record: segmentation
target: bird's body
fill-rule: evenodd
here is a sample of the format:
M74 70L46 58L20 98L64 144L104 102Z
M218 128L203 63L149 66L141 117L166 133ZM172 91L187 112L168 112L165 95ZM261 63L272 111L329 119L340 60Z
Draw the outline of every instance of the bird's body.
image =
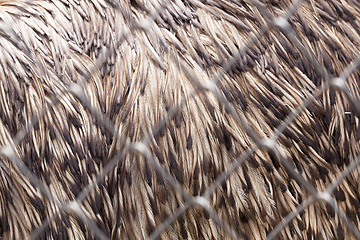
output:
M186 201L153 167L140 153L126 153L129 144L142 141L147 144L151 157L191 195L200 196L243 154L256 144L246 131L245 126L261 138L271 137L276 127L305 100L312 96L324 81L303 53L291 44L284 33L277 30L267 31L217 82L218 94L208 91L215 88L209 83L227 62L266 22L256 7L247 1L174 1L166 4L153 24L144 24L148 16L160 7L157 1L120 1L112 4L99 0L60 1L27 1L1 2L0 79L0 147L14 146L18 157L63 203L74 200L118 154L121 159L82 202L84 212L109 239L144 239L153 232ZM359 121L355 109L341 92L327 89L295 119L280 136L276 143L280 153L307 182L323 192L359 154ZM293 178L278 157L268 151L256 150L207 198L216 213L240 238L262 239L300 204L311 196L307 189ZM304 45L331 75L337 78L358 55L360 41L358 24L360 8L355 1L305 1L289 21ZM49 216L57 213L57 207L22 174L2 153L0 172L0 239L22 239L29 236ZM321 202L310 205L279 233L279 239L354 239L353 235L331 208ZM162 239L226 239L230 238L206 210L191 207L160 235ZM78 215L61 211L41 235L45 239L92 239L95 235ZM359 225L359 173L355 169L341 182L332 195L357 228ZM73 94L63 91L74 83L82 87L90 105L114 124L115 135ZM275 17L282 15L290 3L282 0L263 2ZM45 108L46 112L19 142L13 137ZM346 80L352 96L359 97L359 80L356 72ZM155 135L154 130L180 103L182 107ZM122 40L121 44L95 72L91 72L109 49L113 49ZM230 109L219 100L219 95L231 104ZM196 90L200 84L206 85L207 89ZM54 95L58 96L56 104L52 104ZM141 30L136 23L143 23Z

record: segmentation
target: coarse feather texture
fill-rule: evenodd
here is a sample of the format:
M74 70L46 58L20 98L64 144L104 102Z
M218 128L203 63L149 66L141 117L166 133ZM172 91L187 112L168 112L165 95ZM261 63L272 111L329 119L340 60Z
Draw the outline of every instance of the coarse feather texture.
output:
M266 24L265 19L250 1L221 0L217 1L178 0L167 3L154 23L148 25L148 31L134 30L135 23L142 21L160 5L156 0L115 1L113 5L103 0L52 0L26 1L0 1L0 26L1 30L0 51L0 146L14 146L16 134L45 108L45 114L16 147L16 156L64 202L74 200L79 194L117 154L122 153L128 143L142 141L150 132L149 145L151 156L193 196L201 196L221 173L256 142L246 133L242 122L232 115L212 92L199 92L194 96L190 95L200 84L207 84L229 58ZM295 47L281 31L271 30L253 44L217 84L221 94L247 122L252 131L262 137L270 137L278 125L324 82L302 52ZM167 183L141 155L128 153L83 202L85 212L110 239L145 239L184 203L184 198ZM275 144L281 153L294 167L298 173L319 191L324 191L359 153L359 119L354 108L341 91L327 90L290 124ZM276 155L258 150L242 163L208 199L216 212L236 233L240 239L262 239L302 202L310 196L309 192L289 175ZM358 56L360 44L359 31L360 5L355 1L311 1L303 2L298 11L290 17L289 21L305 47L310 50L318 62L333 76L338 76ZM54 203L48 199L3 156L0 163L0 238L5 239L25 239L47 218L58 210ZM311 205L280 232L278 239L354 239L353 235L331 208L322 203ZM230 239L205 210L190 208L161 235L161 239ZM74 214L62 212L41 235L45 239L93 239L94 235L86 224ZM359 227L359 170L354 170L337 188L333 195L355 226ZM107 116L115 126L116 134L112 135L75 96L62 91L72 83L77 83L82 86L91 106ZM119 38L124 36L125 40L100 69L92 74L90 79L85 79L105 51L115 46ZM262 2L274 16L281 16L290 4L285 0ZM183 108L156 134L151 133L158 122L164 120L171 110L184 101ZM359 98L359 76L356 70L347 80L347 85L354 97ZM55 94L59 102L51 104ZM194 82L189 75L196 78L198 83Z

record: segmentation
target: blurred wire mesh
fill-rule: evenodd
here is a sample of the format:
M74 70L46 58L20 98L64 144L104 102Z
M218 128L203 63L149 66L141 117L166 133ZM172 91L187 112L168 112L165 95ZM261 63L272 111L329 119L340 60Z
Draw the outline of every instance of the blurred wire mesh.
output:
M82 76L82 81L78 83L73 83L62 89L60 93L52 97L48 108L41 109L28 125L14 136L13 145L2 146L0 150L2 156L8 158L31 183L34 187L38 188L47 199L57 206L55 213L48 216L37 229L33 231L29 239L39 239L49 225L63 213L74 214L84 222L91 230L93 235L100 239L110 239L87 214L82 204L87 197L122 160L129 152L143 155L147 162L172 186L173 190L178 192L184 199L183 205L152 232L148 239L157 239L177 219L190 208L198 207L203 208L223 231L233 239L240 238L237 234L217 213L210 203L209 198L229 177L244 162L257 150L264 150L278 157L284 167L295 180L310 193L310 197L306 199L292 212L287 215L280 224L269 233L266 239L275 239L278 233L284 229L303 210L317 202L327 202L355 236L360 239L360 233L357 227L351 222L332 196L337 187L360 163L360 155L353 161L339 174L337 179L324 191L320 192L297 172L277 147L276 142L289 126L300 114L326 91L330 89L341 91L356 111L360 113L360 103L356 97L352 95L346 84L347 79L360 64L360 56L353 61L347 67L339 76L333 76L329 73L327 68L320 64L309 50L301 41L289 20L302 4L301 0L290 3L286 12L280 16L276 16L267 9L265 4L255 0L250 1L257 9L266 22L256 34L252 35L243 46L222 64L222 68L212 76L212 81L205 84L183 63L179 61L179 66L191 82L196 86L196 90L190 94L186 101L203 92L212 92L227 111L236 121L241 122L245 130L255 144L244 152L217 177L201 196L194 196L185 190L180 183L159 164L152 154L148 146L151 142L151 137L158 134L165 125L180 111L184 104L184 101L169 111L167 117L156 124L151 132L142 141L129 143L122 136L118 136L118 141L124 144L124 149L107 163L93 181L84 188L74 201L62 202L56 192L51 191L45 182L37 177L19 158L15 153L15 149L26 137L29 131L37 126L38 122L49 109L60 101L63 96L70 94L77 98L92 114L103 127L114 137L118 134L115 124L96 107L91 104L91 100L86 95L83 90L83 84L104 64L126 39L130 31L144 31L150 35L155 33L150 29L162 11L167 8L168 1L159 2L158 6L149 13L147 18L140 22L132 22L129 32L125 31L110 48L106 49L97 60L96 66ZM244 55L248 48L258 43L259 39L270 31L280 31L304 55L325 82L321 85L278 125L273 134L265 139L252 130L250 125L246 118L237 111L221 92L217 84L222 78ZM14 36L11 40L31 58L33 58L32 54L21 41ZM7 35L12 35L11 24L1 26L1 31ZM128 14L115 2L110 2L123 16ZM201 2L192 0L192 4L201 6ZM133 21L130 17L128 21ZM51 76L55 78L60 76Z

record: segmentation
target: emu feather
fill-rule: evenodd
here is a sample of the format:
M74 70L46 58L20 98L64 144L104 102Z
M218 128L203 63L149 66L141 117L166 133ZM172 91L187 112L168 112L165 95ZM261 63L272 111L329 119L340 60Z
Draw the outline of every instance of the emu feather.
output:
M256 143L244 126L250 127L250 133L265 138L272 136L276 128L312 94L317 97L280 135L275 145L281 154L305 180L319 191L325 191L355 159L359 153L359 120L356 108L339 89L316 90L325 82L318 70L282 31L271 29L249 46L230 69L222 70L228 60L247 44L266 23L267 18L249 1L219 1L175 0L164 5L154 0L114 1L110 3L103 0L34 0L0 1L0 149L13 146L16 155L51 191L63 203L76 200L84 189L120 154L122 158L93 190L81 199L83 212L110 239L145 239L179 208L187 203L141 154L127 153L128 144L143 141L147 142L150 155L185 191L194 196L203 195L216 179ZM265 150L256 150L207 198L217 214L240 239L262 239L311 195L287 170L277 155ZM59 214L40 235L45 239L93 239L97 233L76 214L64 211L43 193L2 154L0 164L0 239L21 239L29 237L50 215ZM355 1L304 1L288 21L303 45L332 77L339 77L359 53L359 22L360 8ZM279 233L278 239L356 239L333 209L321 201L309 206ZM192 206L161 234L160 239L231 239L206 210ZM359 227L359 174L356 168L336 187L332 196L354 225ZM290 1L262 1L269 12L277 17L285 13ZM346 87L356 100L359 96L359 74L356 69L346 80ZM74 82L83 89L87 103L66 91ZM110 119L114 135L95 117L92 108ZM153 130L179 105L179 110L157 133ZM160 6L164 7L154 21L144 25L149 14ZM123 42L108 57L103 65L97 65L105 53L115 47L121 38ZM213 76L220 72L224 73L216 84L217 92L211 92ZM45 113L33 127L29 123L44 110ZM27 127L28 131L19 141L15 134ZM226 100L230 106L224 105L221 99ZM237 116L248 121L242 123Z

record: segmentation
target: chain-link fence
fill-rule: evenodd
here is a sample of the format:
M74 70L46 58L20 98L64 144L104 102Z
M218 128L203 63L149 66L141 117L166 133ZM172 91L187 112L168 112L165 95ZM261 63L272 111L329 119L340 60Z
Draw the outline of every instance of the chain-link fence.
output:
M316 212L312 207L323 208L328 214L320 215L324 222L329 219L335 225L335 223L346 225L346 230L341 230L360 238L357 209L354 209L355 215L349 214L348 205L351 204L356 208L359 196L357 196L357 167L360 162L360 157L351 158L359 153L350 150L339 157L340 164L333 164L334 159L327 159L319 164L316 160L310 160L316 156L326 159L326 152L341 141L347 147L353 146L354 149L358 144L356 140L354 142L346 142L345 137L335 136L327 133L332 132L349 136L348 139L357 134L358 115L360 113L360 105L358 100L356 84L350 85L346 80L351 77L354 80L357 74L356 69L360 63L360 59L355 49L353 49L355 57L349 57L349 62L341 63L344 68L333 66L332 62L338 57L334 50L334 56L322 57L323 62L319 61L319 57L314 55L314 52L320 52L320 56L326 56L328 50L326 47L335 43L323 41L324 49L310 49L313 46L307 42L304 42L305 37L298 34L313 34L313 38L316 39L314 31L319 29L313 29L304 22L304 14L301 9L302 0L292 2L272 1L262 3L254 0L241 2L239 1L183 1L181 4L178 1L146 2L137 1L132 2L134 8L147 9L151 11L142 11L147 16L143 18L131 15L133 11L114 1L108 3L106 8L99 7L103 2L92 1L96 9L114 8L101 14L107 20L107 14L120 15L128 28L115 29L122 34L117 35L114 32L113 40L94 57L89 54L96 61L94 65L89 59L81 60L75 68L78 72L76 73L69 72L66 64L77 64L75 61L56 62L56 59L47 60L42 56L39 57L40 51L33 51L37 48L42 49L31 42L31 31L28 37L23 36L20 23L15 28L12 21L6 21L12 19L6 15L22 15L14 10L25 11L29 22L27 24L34 28L34 33L45 36L44 30L34 27L33 21L37 15L26 8L15 8L12 4L13 12L2 13L1 32L3 39L3 59L15 59L3 64L3 71L6 65L9 68L13 65L16 69L18 63L29 62L29 65L36 69L29 69L32 75L40 79L38 82L47 86L47 72L51 72L49 79L57 79L53 89L48 89L52 93L46 98L46 102L38 105L44 108L37 109L37 112L27 113L27 119L12 120L5 114L10 111L18 111L16 108L26 108L20 104L12 109L5 109L4 101L10 100L2 97L2 144L0 151L2 156L1 166L2 183L1 198L6 209L9 206L19 206L19 211L24 211L24 216L31 215L29 206L33 206L38 217L23 219L29 222L32 228L29 239L40 239L51 235L53 238L71 238L64 233L61 235L53 232L69 231L65 229L53 230L52 224L62 220L67 228L77 228L90 234L82 236L84 238L117 239L120 236L124 238L137 238L140 236L148 239L156 239L170 229L177 231L177 228L171 226L178 220L179 229L186 233L173 233L165 236L174 236L174 239L180 237L190 239L187 233L192 231L198 234L191 237L205 238L210 235L209 232L200 234L201 231L215 231L207 228L182 230L181 225L191 228L190 220L184 225L184 218L192 218L184 214L194 208L194 211L202 211L209 216L205 218L212 223L213 228L222 230L216 230L219 238L224 234L232 239L244 239L249 230L239 229L239 226L234 226L231 218L223 219L223 216L229 216L219 212L219 203L214 200L217 191L227 192L229 198L236 203L231 204L227 199L224 207L235 215L234 219L248 219L242 222L249 222L253 216L240 216L240 204L247 205L237 198L235 199L232 193L229 196L228 192L237 191L243 195L245 187L241 189L235 187L233 182L227 185L226 182L234 175L243 174L243 177L230 181L239 181L239 185L247 183L247 191L251 191L251 180L254 184L258 183L254 180L263 176L254 174L251 176L245 173L250 167L249 166L259 165L260 161L264 166L258 170L270 173L264 176L278 176L272 179L262 179L260 182L267 184L264 195L271 195L279 200L282 196L276 195L276 189L271 188L277 184L280 190L282 185L287 185L281 194L285 195L291 193L293 195L291 199L299 204L280 212L277 217L264 217L264 229L252 230L260 232L259 235L250 234L250 237L262 237L265 231L266 239L275 239L281 231L286 232L284 236L297 235L289 230L286 230L294 219L298 219L299 222L304 221L301 217L304 211ZM96 89L96 80L90 80L96 75L102 75L99 78L105 86L105 78L116 78L116 72L126 72L126 68L132 64L121 63L124 66L121 71L115 65L120 63L108 59L117 58L124 62L130 57L120 46L128 44L131 47L133 40L131 36L136 33L143 37L143 43L150 43L144 47L152 54L148 59L141 59L146 62L155 62L154 66L164 72L171 72L171 69L175 68L184 75L179 76L179 82L186 78L193 86L188 88L193 90L185 93L186 97L179 98L176 104L170 104L164 117L154 116L156 124L148 126L145 120L130 119L130 123L121 125L118 115L118 120L111 116L111 109L104 109L101 103L94 103L96 97L92 96L96 94L87 88ZM227 117L216 116L212 121L236 122L242 129L224 130L232 127L219 124L220 129L210 127L210 134L217 135L219 131L223 134L212 144L224 144L222 149L235 153L232 155L219 151L218 154L224 156L211 156L214 165L223 172L212 173L213 182L201 185L202 190L193 194L195 184L190 181L197 181L197 179L190 180L183 175L193 176L192 172L207 172L198 168L206 168L205 160L190 166L180 168L174 153L177 151L175 146L192 151L194 155L181 156L177 153L177 159L192 158L201 151L193 146L195 141L201 145L202 138L191 138L191 135L186 131L178 141L185 140L186 143L172 145L170 143L161 146L169 148L162 151L167 152L166 156L170 159L161 159L164 155L153 145L160 141L158 136L167 136L169 134L175 136L172 139L173 142L178 136L170 131L180 127L176 126L176 121L191 123L186 118L196 118L190 115L182 114L182 109L193 106L196 112L201 112L202 107L186 104L195 101L198 105L200 101L209 107L203 111L208 111L208 115L216 115L211 112L209 105L214 105L216 113ZM188 53L191 59L181 58L182 44L171 38L175 37L185 41L187 38L181 38L182 31L172 34L169 26L187 24L185 21L180 21L183 17L174 13L188 14L186 9L170 10L176 7L185 7L190 9L200 9L209 15L220 16L219 22L225 25L222 18L233 25L235 34L237 31L252 32L247 36L246 42L241 43L234 34L232 41L238 41L237 45L227 42L226 38L216 48L227 46L223 59L220 53L221 51L212 53L215 57L210 60L206 57L208 53L203 49L203 45L195 42L198 41L213 43L207 39L192 39L194 41L190 45L198 46L197 52ZM148 191L155 194L146 188L150 186L151 189L153 179L164 179L175 193L172 195L165 191L165 193L177 198L175 203L178 206L172 213L173 203L166 203L173 200L165 200L165 204L168 208L167 214L164 214L159 219L148 220L155 224L149 228L142 231L151 233L150 236L130 234L127 231L135 231L134 229L121 228L122 233L116 233L120 221L139 221L138 226L139 229L145 228L135 213L124 213L127 204L132 201L139 204L152 205L152 216L156 216L154 205L162 204L160 197L164 198L164 194L136 202L136 199L129 200L131 198L129 192L118 195L109 193L120 186L111 185L110 180L116 178L114 172L118 173L119 178L126 179L114 181L116 184L128 186L121 189L121 192L134 191L131 186L137 186L141 191ZM262 39L266 36L269 42L275 41L271 35L272 32L284 37L281 45L275 44L269 48L274 47L277 57L285 59L286 65L292 61L290 58L300 53L302 58L308 62L296 62L298 66L284 67L283 65L273 66L273 75L264 73L271 64L266 57L257 59L253 62L253 68L263 69L261 71L249 70L255 80L248 76L241 79L247 81L256 81L257 78L266 83L269 89L274 88L274 93L260 89L265 93L264 96L252 96L252 91L246 92L240 82L238 91L244 95L250 94L237 102L226 94L233 94L234 86L224 86L223 78L230 78L235 75L250 72L243 66L245 57L256 53L252 52L252 46L265 47ZM360 12L350 13L340 5L352 3L315 1L306 2L308 6L313 6L314 14L318 14L315 19L324 19L334 25L334 33L341 31L356 43L358 33L351 31L357 23ZM47 156L45 147L36 146L31 150L28 142L37 141L30 132L37 131L40 137L41 134L50 135L43 138L56 139L55 135L63 135L62 140L68 145L58 146L55 143L52 151L66 151L76 154L75 161L86 159L87 161L101 162L91 166L91 163L79 164L79 169L71 169L71 166L64 169L63 173L59 170L59 179L46 180L46 175L51 173L51 169L60 165L50 164L50 158L52 161L65 161L59 160L65 156L71 158L71 156L60 153ZM325 112L323 117L325 119L318 130L318 138L296 131L294 125L301 129L303 127L304 131L309 131L305 128L310 126L310 128L317 128L310 124L307 124L308 118L302 116L308 115L309 119L321 113L316 112L317 103L323 106L325 110L328 104L328 110L336 107L336 101L346 102L346 109L332 112L329 118ZM260 124L251 123L256 117L249 122L249 115L246 114L247 110L243 105L247 104L245 98L249 101L254 98L252 104L258 107L259 116L264 117L270 114L263 109L272 109L275 121L269 123L274 128L270 130ZM9 236L21 238L27 235L5 234L10 231L28 228L10 222L15 220L21 222L23 216L12 217L11 214L16 214L16 210L5 210L4 208L1 211L1 222L9 221L2 225L3 240ZM69 178L69 192L72 192L73 199L63 197L64 193L54 187L51 187L54 181L61 182L70 170L74 176L83 171L93 176L86 180L77 180L76 177ZM20 92L24 83L27 86L36 85L34 79L26 80L29 75L18 70L14 79L18 79L18 85L4 87L8 83L4 80L1 93L5 96L12 91ZM303 87L305 90L297 95L292 96L285 95L290 93L285 90L276 90L274 86L284 84L274 79L289 78L291 74L280 74L279 72L300 72L294 78L301 79L297 81L294 79L286 83L294 86L293 91L299 91L299 86ZM103 206L109 203L101 203L100 210L89 213L89 209L96 208L97 202L102 200L96 200L105 190L110 198L118 198L124 205L111 207L121 209L111 214L110 206L108 210ZM69 108L80 115L86 112L93 116L93 119L82 120L89 123L91 129L87 132L80 132L76 137L71 129L75 129L73 126L82 125L71 113L67 113ZM327 238L320 231L316 232L316 224L311 223L311 213L307 223L304 223L309 239ZM151 129L142 139L134 141L127 136L132 135L129 131L139 131L132 128L132 121L137 121L141 123L133 124L137 128ZM108 144L107 146L89 146L89 142L83 141L80 147L81 151L77 147L75 141L81 142L84 137L82 134L90 134L94 138L101 136L100 144ZM247 21L240 19L246 16L251 19L243 9L248 9L248 12L258 13L258 29L250 29ZM339 18L347 14L355 18L347 21L353 28L345 27L339 30L335 24L337 13ZM326 174L333 174L325 180L326 177L319 176L317 180L312 180L309 176L315 174L309 170L299 170L307 164L311 170L315 163L319 173L321 170ZM64 43L55 37L49 41L54 47L49 51L58 52L71 59L73 53L57 50ZM153 100L145 99L149 108L157 108L156 101L164 101L160 94L168 94L160 88L154 91L159 91ZM208 37L222 34L212 29L199 27L200 30L189 27L184 30L200 35L201 31L208 32ZM18 201L23 197L20 194L19 199L5 196L5 191L11 191L12 183L17 194L23 191L29 194L26 199ZM145 175L136 182L134 176L131 181L129 175L134 174L124 165L137 161L137 167L132 166L133 170ZM52 120L46 120L51 112L51 116L61 116L62 113L53 109L60 104L71 107L64 107L64 114L70 116L68 120L65 116L61 121L54 117ZM114 221L115 231L99 225L101 213L109 218L109 225ZM350 183L344 189L352 189L348 193L342 193L346 199L339 202L341 189L338 187L351 175ZM25 91L34 91L21 100L25 104L33 104L34 108L38 103L32 102L31 94L40 94L35 90L28 88ZM166 52L178 53L178 55L171 55L168 59L174 59L167 65L158 52ZM303 153L302 157L295 156L295 150L284 150L284 140L292 138L289 149L295 148L297 152ZM349 117L355 127L350 128L349 132L334 130L334 128L346 128L346 118ZM47 123L65 126L61 133L59 130L53 132L44 129L49 128ZM257 217L257 212L266 212L265 215L272 215L271 211L252 208L246 213ZM276 97L276 91L282 91L283 106L270 99L273 96ZM128 95L120 96L125 99L129 95L135 94L131 88L132 85L115 87L127 89L123 91ZM313 141L323 141L329 145L320 150L313 146ZM160 75L150 74L142 78L153 79L152 84L156 85L156 80L164 79ZM334 230L331 227L327 236L333 236L334 239L341 237L339 232L330 232ZM72 52L76 52L77 49L85 46L76 46L79 39L70 44ZM259 199L248 200L256 203L255 205L260 208L267 208ZM90 156L100 155L98 159L79 156L79 152L87 152ZM244 137L244 148L237 148L238 138ZM136 91L146 91L143 83L139 82ZM224 10L228 4L237 7L232 12ZM61 122L66 118L72 125L66 135L67 123ZM134 208L133 211L140 211L138 214L151 218L148 213ZM3 79L9 79L12 72L5 72L1 75ZM325 123L332 121L326 119L338 119L340 123L333 125ZM119 107L119 111L126 115L130 112L125 107ZM221 158L227 158L227 164L214 163ZM296 24L301 22L305 32L299 32ZM86 26L77 26L77 31L86 32ZM276 199L273 204L278 211L282 209ZM285 116L280 117L276 113L282 115L280 109L286 106ZM276 225L273 229L271 224L265 226L266 221L275 221ZM193 19L189 26L202 25ZM66 81L67 74L73 75L69 79L79 79L75 81ZM287 9L283 12L277 11L277 5ZM54 73L49 70L48 64L55 67ZM106 65L115 68L106 73ZM186 126L187 131L196 131L191 126ZM39 161L39 166L35 166L37 159L46 159L46 161ZM24 2L23 5L40 4L40 3ZM77 7L71 5L71 3L65 3L73 10ZM313 84L313 89L307 81L319 82ZM49 144L42 140L40 142L49 148ZM84 12L84 19L92 14ZM346 46L333 47L337 51ZM164 15L168 17L166 22L160 16ZM129 156L134 156L131 161L125 160ZM91 50L78 50L78 52L91 52ZM168 84L174 84L175 81L166 80ZM143 196L139 193L132 193L140 198ZM107 150L108 154L95 153ZM48 19L46 23L50 25L54 23ZM39 59L45 59L48 63L42 63ZM306 198L299 200L300 193ZM23 55L15 54L15 50L21 52ZM127 78L120 73L118 78ZM205 74L209 81L201 78ZM270 170L266 171L266 166L270 164ZM105 67L105 70L100 73L97 71ZM198 134L210 140L209 136ZM288 99L299 97L292 102ZM102 32L105 40L107 32ZM63 72L55 70L63 67ZM285 178L280 176L280 173L289 177ZM81 238L73 233L73 238ZM44 1L41 4L54 4ZM194 55L205 60L195 59ZM321 22L312 24L318 24L322 30ZM331 14L334 8L338 12ZM77 16L71 16L74 22ZM123 82L130 81L129 79L122 79ZM216 58L219 61L216 63L212 60ZM163 141L170 142L170 137ZM212 146L202 146L205 148L212 148ZM223 11L222 15L215 10ZM30 157L27 156L27 150L30 152ZM302 233L304 230L293 230ZM166 26L160 30L158 26ZM21 130L17 131L17 127L21 126ZM91 133L99 131L99 135ZM3 8L7 11L5 2ZM329 105L326 99L331 99ZM286 107L292 104L294 108ZM334 211L336 213L332 215L329 212ZM349 239L351 236L341 236ZM301 102L295 106L294 102ZM279 61L276 59L272 62L275 63ZM264 74L267 78L258 75ZM136 101L131 103L137 106ZM259 134L259 129L264 131ZM262 161L261 158L270 160ZM129 194L128 200L124 199ZM62 21L54 18L54 21ZM248 63L252 59L248 57ZM207 121L199 121L207 124ZM299 164L297 161L305 161ZM40 166L40 162L46 166ZM44 169L50 169L48 173ZM344 113L340 116L335 114ZM147 3L153 7L146 6ZM245 70L238 70L243 67ZM200 221L195 218L193 221ZM10 53L14 53L13 58ZM276 105L273 109L271 105ZM152 172L154 168L156 174ZM183 173L178 173L180 169ZM344 205L346 209L340 207ZM356 9L357 3L354 3ZM217 26L211 26L216 29ZM327 158L333 158L333 155ZM259 166L253 168L259 169ZM178 18L178 22L174 22Z

